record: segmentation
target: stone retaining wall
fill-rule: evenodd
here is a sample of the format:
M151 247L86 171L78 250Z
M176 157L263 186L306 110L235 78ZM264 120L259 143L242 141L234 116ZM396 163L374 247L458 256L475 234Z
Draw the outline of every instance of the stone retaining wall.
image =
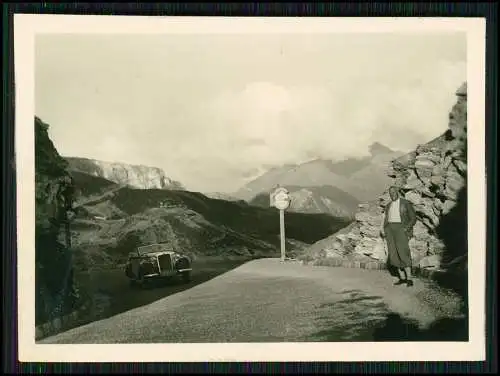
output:
M324 259L319 259L312 262L303 262L303 265L322 266L336 267L353 268L357 268L371 270L386 270L387 268L385 262L375 261L352 261L335 258L322 258ZM421 268L417 266L412 268L412 272L413 276L428 279L434 279L440 275L441 275L447 272L445 270L435 269Z

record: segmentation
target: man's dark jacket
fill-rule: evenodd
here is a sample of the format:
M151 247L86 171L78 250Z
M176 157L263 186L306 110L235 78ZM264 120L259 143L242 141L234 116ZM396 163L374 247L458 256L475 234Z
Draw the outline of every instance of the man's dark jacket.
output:
M416 214L414 209L412 203L405 199L400 197L400 212L401 222L409 238L413 237L413 228L416 222ZM384 223L384 230L388 222L388 216L390 205L392 204L392 200L385 208Z

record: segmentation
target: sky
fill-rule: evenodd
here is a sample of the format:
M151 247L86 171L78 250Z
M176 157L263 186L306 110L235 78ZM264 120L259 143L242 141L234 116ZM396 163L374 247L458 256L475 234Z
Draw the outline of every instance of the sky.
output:
M35 46L35 114L50 125L49 134L61 155L160 167L170 177L181 182L189 190L205 192L233 192L271 167L302 162L317 158L337 160L367 155L369 144L379 142L395 150L408 151L444 132L447 128L448 114L456 99L455 92L466 79L466 34L302 34L278 34L87 35L67 34L37 35Z

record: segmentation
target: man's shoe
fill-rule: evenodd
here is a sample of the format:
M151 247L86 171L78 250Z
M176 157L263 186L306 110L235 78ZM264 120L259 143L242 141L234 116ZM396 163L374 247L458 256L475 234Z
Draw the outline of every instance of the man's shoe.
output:
M414 285L412 280L408 280L407 282L407 286L410 287Z
M400 279L400 280L394 283L394 285L401 285L406 283L406 281L402 279Z

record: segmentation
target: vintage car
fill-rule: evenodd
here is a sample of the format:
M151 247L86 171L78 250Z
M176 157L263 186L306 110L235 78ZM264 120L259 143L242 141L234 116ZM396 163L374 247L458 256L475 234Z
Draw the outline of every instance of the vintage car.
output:
M175 277L179 277L186 283L190 282L192 269L191 266L192 263L190 258L173 250L168 244L153 244L145 246L138 247L136 251L129 254L128 260L125 269L125 273L132 284L138 284L143 286L148 282L155 279L166 279Z

